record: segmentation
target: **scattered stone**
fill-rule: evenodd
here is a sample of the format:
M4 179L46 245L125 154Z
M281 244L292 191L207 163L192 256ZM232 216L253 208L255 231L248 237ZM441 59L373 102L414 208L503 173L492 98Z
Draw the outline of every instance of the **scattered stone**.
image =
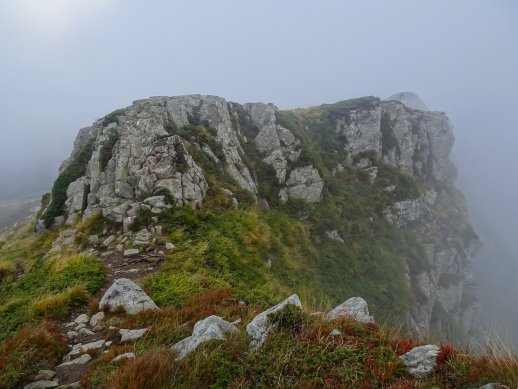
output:
M69 331L66 333L66 337L70 340L73 340L74 339L79 335L78 332L74 331Z
M77 358L68 362L65 362L59 365L58 366L58 367L62 367L66 366L82 364L88 363L92 358L89 354L83 354Z
M65 356L68 357L84 353L91 350L95 350L101 348L104 344L105 342L102 338L101 340L93 342L86 344L82 345L84 344L79 343L73 346L72 350Z
M239 318L230 323L233 325L236 325L240 324L242 320L240 319L242 318Z
M121 338L120 342L123 343L129 341L133 341L142 337L146 333L148 329L146 328L142 329L131 330L125 329L120 329L119 334L120 332Z
M489 383L479 387L478 389L509 389L509 387L496 383Z
M440 350L438 346L432 345L426 345L422 346L415 347L404 355L400 356L400 358L405 364L409 373L414 376L421 377L425 376L433 371L436 365L436 357Z
M245 301L241 300L239 300L238 303L239 306L242 307L246 307L246 305L247 305Z
M51 380L55 377L57 373L55 371L51 370L39 370L37 375L36 375L34 379L35 381L46 380Z
M101 311L92 316L89 321L90 326L94 327L95 326L104 321L105 317L105 313Z
M330 334L330 336L335 337L337 337L341 335L342 333L341 331L337 329L333 329Z
M155 225L155 231L157 235L162 235L162 233L163 229L161 225L157 225L156 227Z
M59 384L57 380L41 380L34 382L24 386L24 389L41 389L56 388L60 385Z
M90 336L95 334L93 333L95 332L93 332L87 328L83 328L79 330L79 334L82 335Z
M170 242L166 242L165 245L166 250L171 250L175 248L173 247L175 247L173 243Z
M86 314L82 314L78 316L74 321L79 324L82 323L88 323L89 319L89 316Z
M124 257L132 257L137 255L141 252L140 251L139 249L131 248L130 249L126 249L124 252Z
M133 352L129 352L116 356L112 361L112 362L116 362L120 361L124 359L128 359L135 358L135 354Z
M100 259L104 259L108 258L114 254L114 251L105 251L107 252L101 253L100 257L102 258Z
M284 309L289 303L302 308L302 306L299 297L295 294L278 304L259 314L247 325L246 329L252 340L250 344L250 349L254 351L260 348L266 339L273 326L269 321L268 315Z
M364 299L360 297L354 297L347 300L343 303L336 307L325 316L326 320L334 320L343 317L348 317L353 319L362 323L373 323L374 321L373 317L369 315L368 305Z
M74 382L74 383L63 385L62 385L55 389L80 389L81 387L80 383L78 382Z
M239 331L235 326L216 315L212 315L202 320L198 321L195 325L191 336L184 339L172 346L172 350L178 353L177 360L181 360L188 354L196 349L201 344L205 342L218 339L221 340L225 340L228 333L238 333Z
M107 347L110 347L113 343L113 341L109 341L105 343L106 348Z
M99 241L99 239L98 235L93 235L89 236L87 241L89 245L97 245Z
M99 323L92 327L92 331L95 332L99 332L104 330L105 329L105 325L104 322L99 322Z
M65 325L66 328L74 327L78 324L75 322L70 322Z
M75 327L75 331L79 331L87 326L85 325L87 324L81 323L79 324Z
M116 247L116 251L120 252L124 250L124 248L123 244L117 244Z
M114 235L110 235L109 237L105 239L101 245L101 247L107 248L108 247L115 241L115 237Z
M125 278L121 278L115 280L110 288L106 291L99 304L99 311L106 307L111 311L115 311L119 307L124 308L127 313L132 314L147 310L153 310L158 308L151 298L137 285L131 280Z

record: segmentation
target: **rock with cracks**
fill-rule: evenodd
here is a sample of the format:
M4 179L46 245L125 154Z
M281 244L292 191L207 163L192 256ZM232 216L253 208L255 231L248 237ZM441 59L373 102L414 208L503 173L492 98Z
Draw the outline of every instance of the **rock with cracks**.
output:
M151 298L137 285L129 279L122 278L115 280L110 288L106 291L99 304L99 309L102 310L106 307L111 311L115 311L120 307L130 314L135 314L142 311L149 310L154 310L158 308Z
M259 314L248 324L246 329L252 340L250 344L250 349L254 351L260 348L266 339L273 326L268 317L271 314L284 309L288 304L292 304L302 309L302 306L299 297L295 294L278 304Z
M409 373L414 376L421 377L425 376L433 371L436 365L436 357L440 350L438 346L432 345L426 345L422 346L415 347L404 355L400 356L400 358L405 364Z
M342 317L346 317L351 318L359 322L364 323L373 323L374 321L373 317L369 315L369 312L367 302L363 298L359 297L354 297L347 300L341 304L336 307L326 315L326 320L334 320Z
M188 354L196 349L201 344L213 340L225 340L227 334L240 332L235 326L216 315L212 315L196 323L191 336L186 338L172 346L172 350L178 353L177 360L181 360Z

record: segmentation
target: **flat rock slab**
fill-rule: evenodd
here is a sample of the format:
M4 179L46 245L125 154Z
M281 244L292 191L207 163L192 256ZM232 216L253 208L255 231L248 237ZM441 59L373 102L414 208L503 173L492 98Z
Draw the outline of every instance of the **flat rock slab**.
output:
M124 257L132 257L140 254L140 250L135 248L131 248L124 251Z
M89 354L84 354L79 357L71 361L62 363L63 364L58 365L58 367L70 366L71 365L84 364L89 362L92 358Z
M120 332L121 338L120 342L122 343L130 341L133 341L142 337L149 330L146 328L142 329L138 329L132 330L124 329L120 329L119 334Z
M53 388L57 388L59 385L58 381L54 380L41 380L29 384L24 386L24 389L42 389Z
M151 298L137 285L131 280L125 278L121 278L115 280L110 288L106 291L99 304L99 310L103 310L106 306L112 312L117 310L117 308L122 307L127 313L132 314L147 310L154 310L158 308Z

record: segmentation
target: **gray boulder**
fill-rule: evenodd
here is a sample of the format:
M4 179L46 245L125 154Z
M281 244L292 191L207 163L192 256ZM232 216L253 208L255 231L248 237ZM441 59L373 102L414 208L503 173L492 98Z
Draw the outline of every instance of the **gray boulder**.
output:
M426 345L422 346L415 347L404 355L400 356L400 358L404 363L407 368L408 372L413 376L422 377L432 372L436 366L436 357L440 350L438 346L432 345Z
M253 351L258 350L262 345L266 339L269 333L274 327L273 323L270 322L268 315L284 309L288 304L292 304L298 307L302 308L300 300L298 296L295 294L280 303L257 315L246 327L247 332L252 339L250 345L250 349Z
M147 310L153 310L158 308L151 298L137 285L133 281L123 278L115 280L110 288L106 291L99 304L99 310L103 310L104 307L108 307L109 311L114 311L119 307L124 308L127 313L132 314Z
M188 354L196 349L201 344L213 340L225 340L227 334L240 332L235 326L218 316L212 315L196 323L191 336L186 338L172 346L172 350L178 353L177 360L181 360Z
M325 316L326 320L334 320L343 317L348 317L353 319L362 323L370 323L374 322L373 317L369 315L368 305L364 299L360 297L354 297L347 300L341 304L336 307Z

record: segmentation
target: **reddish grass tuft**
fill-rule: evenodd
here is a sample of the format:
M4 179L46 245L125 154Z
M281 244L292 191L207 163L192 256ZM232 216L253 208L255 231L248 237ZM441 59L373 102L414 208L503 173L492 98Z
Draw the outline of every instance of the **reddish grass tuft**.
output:
M130 360L118 370L114 377L110 387L116 389L139 389L144 388L149 389L173 387L172 384L173 376L176 366L174 359L174 354L168 350L163 349L161 350L152 350L138 356L134 360Z
M454 354L455 350L453 346L449 344L447 345L441 345L440 351L439 352L436 357L436 361L439 365L444 363L447 362L450 357Z
M58 327L51 323L44 323L39 325L30 327L26 327L18 331L14 336L3 343L0 349L0 387L13 387L17 384L35 373L40 369L51 368L55 366L66 352L67 348L66 342L60 333Z
M400 338L393 341L392 344L397 356L400 356L408 352L415 347L416 347L420 345L420 343L415 340L411 338L404 338L402 339Z

